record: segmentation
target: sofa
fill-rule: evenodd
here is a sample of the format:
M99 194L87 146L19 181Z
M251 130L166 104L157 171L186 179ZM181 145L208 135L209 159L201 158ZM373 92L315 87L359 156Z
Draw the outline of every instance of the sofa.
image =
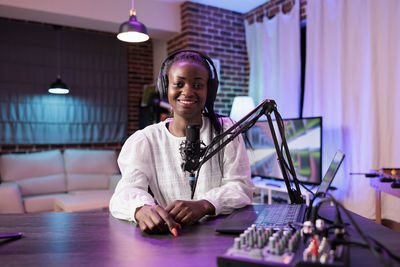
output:
M0 156L0 213L22 213L60 211L80 211L107 208L115 187L121 176L118 168L116 152L111 150L64 149L66 150L53 150L33 153L15 154L4 154Z

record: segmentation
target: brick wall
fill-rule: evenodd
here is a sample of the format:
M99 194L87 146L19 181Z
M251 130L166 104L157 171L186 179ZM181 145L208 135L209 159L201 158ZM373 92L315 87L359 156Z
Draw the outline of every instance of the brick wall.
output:
M227 10L191 2L186 2L181 5L181 34L168 41L168 53L183 49L194 49L204 53L213 59L220 59L220 87L215 104L215 111L222 115L229 115L230 110L232 103L234 97L240 95L248 95L249 67L245 38L244 20L248 19L251 24L255 19L262 20L264 16L271 18L279 12L289 12L294 4L294 1L300 1L301 9L301 20L305 22L306 16L306 0L270 0L270 1L245 14L234 12Z
M213 7L190 2L186 2L181 5L181 33L176 37L168 41L168 53L178 50L185 49L193 49L204 53L213 59L218 59L220 62L220 86L215 105L216 112L222 115L229 115L230 109L235 95L248 95L248 86L249 66L245 41L244 16L239 13Z
M127 133L127 137L139 129L139 107L143 92L144 85L153 83L153 48L152 41L150 40L143 43L133 44L129 44L128 49L128 116Z
M294 5L295 1L300 1L300 22L305 22L306 18L306 8L307 0L271 0L266 3L257 7L244 15L245 19L247 19L250 25L256 21L261 22L265 17L270 19L280 12L286 13L290 12L291 9Z
M301 23L306 23L306 18L307 18L306 14L307 0L300 0L300 17Z

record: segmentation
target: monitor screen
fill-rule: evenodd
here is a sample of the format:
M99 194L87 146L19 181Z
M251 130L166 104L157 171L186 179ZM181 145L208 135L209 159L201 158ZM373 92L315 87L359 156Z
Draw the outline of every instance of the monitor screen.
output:
M321 184L322 146L322 117L309 117L311 118L291 119L284 119L285 136L287 141L290 153L297 176L300 182L307 184ZM258 120L255 125L246 132L249 143L246 144L251 167L252 176L259 176L265 178L283 179L271 133L267 120ZM275 120L273 123L280 147L281 140Z

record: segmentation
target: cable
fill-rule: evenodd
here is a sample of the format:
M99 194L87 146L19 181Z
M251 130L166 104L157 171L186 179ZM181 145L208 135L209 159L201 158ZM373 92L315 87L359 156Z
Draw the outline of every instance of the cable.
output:
M349 212L344 207L344 206L335 199L332 194L325 192L327 193L320 193L316 194L316 198L322 195L327 195L333 202L335 206L336 210L336 216L340 216L341 220L341 216L337 214L339 213L340 215L339 208L340 207L349 219L351 222L353 226L364 241L369 249L374 255L378 260L387 266L391 266L391 264L386 261L382 256L376 249L374 245L369 241L372 240L376 241L370 237L363 232L353 218ZM320 205L316 211L317 214L318 212ZM384 250L388 251L387 249Z
M380 249L382 249L388 253L388 255L398 262L400 263L400 257L394 254L387 248L381 243L375 239L371 237L368 237L371 239L377 244Z
M292 178L296 176L295 170L292 170L288 165L287 160L289 160L285 156L283 142L281 142L280 146L281 154L282 154L284 159L283 163L286 170L290 173L291 177L291 180L294 180L294 178ZM282 128L284 133L285 133L285 126L283 120L281 116L278 112L275 112L276 122L280 124L281 128ZM311 197L315 197L315 194L308 188L299 180L297 179L300 186L301 186L313 196ZM301 193L300 191L299 193Z
M308 188L299 180L298 181L299 185L301 186L313 196L311 197L315 197L315 195L313 191ZM293 176L294 176L285 159L283 162L283 163L286 169L288 170L292 177L292 181L293 180ZM282 142L281 145L281 151L282 155L284 155L283 150L284 148Z
M389 256L395 260L395 261L400 262L400 257L394 254L388 249L380 243L374 239L372 238L370 239L377 243L375 247L378 251L382 251L386 252ZM364 248L368 248L368 245L360 242L343 240L342 242L339 242L339 244L346 245L351 245L358 246Z

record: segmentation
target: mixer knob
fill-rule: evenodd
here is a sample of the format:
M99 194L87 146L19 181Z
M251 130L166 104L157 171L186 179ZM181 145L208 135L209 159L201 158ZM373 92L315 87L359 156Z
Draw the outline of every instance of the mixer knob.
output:
M258 236L257 240L257 244L258 248L262 248L264 246L263 237L262 236Z
M293 239L290 239L288 243L288 249L290 252L294 252L295 250L295 243Z
M252 234L249 235L248 244L251 248L252 247L254 246L254 241L255 241Z
M237 236L234 240L234 248L238 250L240 250L241 246L241 239L238 237Z
M268 246L271 248L269 249L273 249L275 246L275 238L276 237L273 236L269 237L269 241Z
M245 246L246 242L246 236L243 232L241 235L240 233L240 237L239 235L241 242L241 246Z
M276 255L281 255L282 251L281 246L279 241L278 241L276 242L275 243L274 250L273 250Z

